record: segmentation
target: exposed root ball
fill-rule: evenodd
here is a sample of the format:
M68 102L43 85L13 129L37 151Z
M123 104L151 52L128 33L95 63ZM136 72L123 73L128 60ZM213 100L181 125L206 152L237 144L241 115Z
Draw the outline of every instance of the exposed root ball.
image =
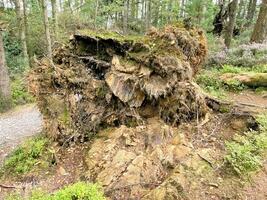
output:
M95 133L102 127L126 125L135 126L146 121L149 117L160 117L167 123L174 125L200 117L206 113L206 105L196 86L192 82L193 75L197 72L207 53L205 37L201 31L194 29L189 29L173 26L169 26L162 30L154 30L143 37L121 36L114 33L100 34L90 32L74 36L69 45L54 50L53 64L47 60L43 59L34 70L30 78L33 92L37 98L39 106L45 121L45 127L54 138L63 143L77 139L85 139Z

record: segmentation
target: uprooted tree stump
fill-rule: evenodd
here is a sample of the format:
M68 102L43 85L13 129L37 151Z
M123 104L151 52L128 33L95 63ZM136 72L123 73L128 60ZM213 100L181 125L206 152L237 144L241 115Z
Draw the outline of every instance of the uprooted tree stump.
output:
M125 36L115 33L99 33L88 31L78 35L74 35L69 45L55 49L53 53L53 64L46 59L42 60L35 69L30 79L32 90L37 99L39 107L44 117L45 128L49 134L62 143L81 136L87 137L95 133L101 128L124 125L131 127L145 123L147 118L158 117L162 119L168 124L175 126L182 122L191 120L204 115L207 111L205 100L198 88L192 81L194 75L199 69L207 53L206 41L203 32L194 28L188 29L181 27L170 26L160 30L152 30L145 36Z
M80 35L74 35L69 45L54 49L53 64L49 60L43 59L34 70L30 77L31 88L37 99L38 105L43 115L46 132L62 145L77 139L87 139L97 133L98 135L90 144L90 148L85 158L87 172L82 175L91 182L98 182L103 186L106 195L112 199L157 199L161 200L180 199L189 199L185 188L190 188L192 181L187 174L187 169L193 169L204 174L203 159L207 162L206 156L215 153L209 149L194 149L191 142L177 126L183 122L198 121L205 114L205 119L196 126L200 127L208 121L209 116L208 107L215 111L225 110L224 107L231 108L242 122L238 124L254 127L254 119L243 120L242 116L250 116L249 110L240 112L240 106L217 100L202 93L198 86L193 82L193 78L199 69L207 53L205 37L202 32L194 28L190 29L179 27L169 26L162 30L151 30L145 37L122 36L115 33L106 33L98 34L91 31Z

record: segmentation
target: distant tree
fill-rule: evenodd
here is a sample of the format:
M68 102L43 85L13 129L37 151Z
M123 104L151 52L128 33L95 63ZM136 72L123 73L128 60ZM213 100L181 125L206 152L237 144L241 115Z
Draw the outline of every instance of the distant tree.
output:
M57 0L51 0L52 14L53 21L53 25L54 31L53 30L54 34L54 37L57 38L58 32L58 16L57 18L58 12L57 14L58 9L57 4Z
M246 21L247 21L245 26L248 27L250 26L254 18L256 10L257 2L257 0L249 0L248 9L247 7L247 12Z
M25 7L23 3L26 3L26 1L18 0L16 0L14 1L15 5L17 20L17 22L19 30L20 37L22 48L22 52L25 60L29 61L28 54L27 44L26 35L26 25L24 15L24 9L26 8L26 4ZM26 10L25 11L26 13Z
M47 54L48 58L52 59L52 48L51 39L49 26L48 13L47 8L47 4L46 0L41 0L42 6L43 10L42 8L43 14L43 20L45 31L46 40L47 46Z
M259 13L256 24L255 24L253 32L251 38L251 42L255 42L259 43L264 41L266 39L267 29L267 0L262 0L262 1Z
M238 0L234 0L229 4L228 9L228 14L229 18L225 29L225 33L224 37L225 41L225 44L227 48L230 48L231 42L232 39L235 26L237 12L238 4Z

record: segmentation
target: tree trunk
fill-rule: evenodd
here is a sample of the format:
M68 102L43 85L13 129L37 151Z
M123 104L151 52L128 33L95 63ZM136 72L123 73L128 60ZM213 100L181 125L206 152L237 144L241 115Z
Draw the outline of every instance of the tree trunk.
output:
M30 55L29 50L28 46L29 48L29 39L28 24L27 9L27 0L23 0L23 14L25 34L25 41L27 53L26 58L29 65L30 65L29 61Z
M264 41L266 38L267 26L267 0L262 0L262 2L260 10L257 21L254 28L251 38L251 42L255 42L259 43Z
M226 27L225 32L225 44L227 48L230 48L231 42L233 35L234 28L235 26L237 10L238 4L238 0L233 0L229 5L229 11L228 9L229 16L229 20Z
M247 19L246 27L249 27L251 24L254 18L256 10L257 0L250 0L249 3L247 11L249 12L247 12L246 21Z
M4 100L7 100L11 98L10 86L10 82L8 72L7 66L6 65L5 54L3 40L2 33L0 30L0 97L4 98Z
M24 16L26 13L26 9L25 11L23 10L27 8L26 7L26 5L24 5L25 1L20 0L16 0L14 1L15 5L16 13L18 27L19 29L20 39L22 47L22 51L24 59L27 61L29 60L28 55L27 45L26 36L26 24Z
M40 0L42 1L43 13L43 20L45 31L46 40L47 46L47 54L48 58L52 60L52 50L51 39L49 27L48 15L47 8L47 4L46 0Z
M99 4L99 0L96 0L95 14L94 19L94 27L96 28L97 27L97 23L98 11Z
M180 17L183 18L184 16L185 0L183 0L181 1L180 10Z
M51 0L52 14L53 20L54 32L54 36L56 40L58 37L58 26L57 11L58 11L57 8L57 0Z
M129 0L125 0L124 3L123 19L123 33L126 34L128 30L127 31L128 27L128 10Z
M151 25L151 0L147 0L146 13L146 30L149 30Z

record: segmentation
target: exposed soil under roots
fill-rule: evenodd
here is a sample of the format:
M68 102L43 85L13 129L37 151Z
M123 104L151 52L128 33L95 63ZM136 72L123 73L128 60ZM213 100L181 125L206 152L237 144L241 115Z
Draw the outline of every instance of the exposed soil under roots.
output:
M187 122L205 115L208 110L204 98L196 85L192 81L194 75L198 70L207 53L206 42L203 32L196 29L187 29L176 26L170 26L160 30L151 30L145 37L128 37L113 33L98 34L90 31L81 35L74 35L69 45L54 49L53 64L45 58L40 62L30 77L31 88L37 99L39 107L44 117L45 128L50 135L62 144L75 140L86 140L103 128L125 125L129 127L145 124L148 118L159 117L166 123L173 126L177 126L182 122Z

